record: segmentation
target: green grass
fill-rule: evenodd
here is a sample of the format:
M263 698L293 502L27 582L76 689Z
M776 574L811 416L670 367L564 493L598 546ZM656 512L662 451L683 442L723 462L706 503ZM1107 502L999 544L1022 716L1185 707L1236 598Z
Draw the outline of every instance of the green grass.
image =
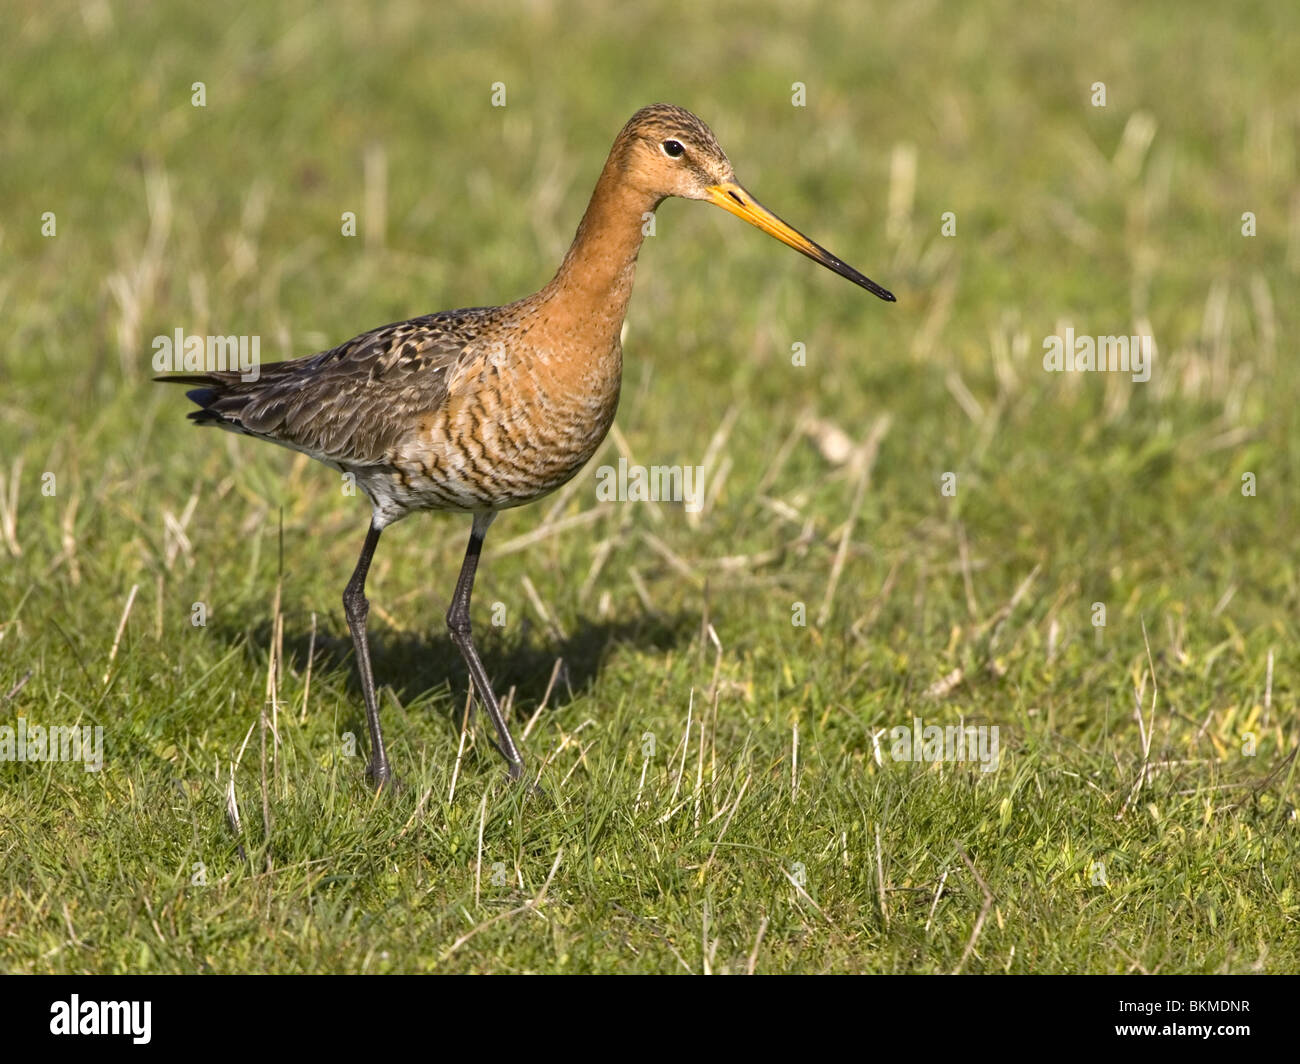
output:
M521 13L441 12L410 0L374 12L308 0L275 6L19 5L0 51L0 309L0 724L102 725L106 765L0 763L0 969L11 971L1253 972L1300 966L1296 797L1297 527L1300 204L1300 14L1292 3L1017 5L636 5L534 3ZM441 622L469 529L465 517L417 516L386 533L369 580L372 641L390 750L407 789L376 800L364 786L365 729L340 597L368 518L329 470L259 442L190 428L179 391L150 383L151 337L175 331L259 334L266 360L308 354L391 319L514 298L546 281L565 249L616 129L636 107L664 98L709 120L745 182L763 201L900 296L887 307L716 210L670 200L644 250L629 319L619 431L595 462L710 464L710 503L696 520L677 506L599 504L590 468L559 496L500 518L489 535L475 600L476 631L493 674L548 796L524 800L476 723L456 769L468 681ZM1159 350L1151 382L1043 372L1042 341L1060 326L1093 335L1139 332L1148 324ZM913 720L999 726L1000 767L891 761L887 730ZM838 462L820 445L829 425L860 447L879 432L874 460ZM355 240L339 235L345 210L361 214ZM232 779L242 832L227 823Z

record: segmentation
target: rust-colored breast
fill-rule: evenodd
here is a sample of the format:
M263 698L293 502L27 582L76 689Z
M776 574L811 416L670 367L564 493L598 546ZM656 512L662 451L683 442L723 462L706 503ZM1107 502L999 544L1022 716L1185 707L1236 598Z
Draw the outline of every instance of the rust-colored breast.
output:
M539 326L521 336L521 329L497 336L498 343L467 351L449 385L448 397L438 408L427 413L393 453L393 467L412 497L407 502L415 508L498 509L522 505L563 485L593 456L607 434L617 408L621 376L621 348L616 338L602 350L549 343L551 331Z

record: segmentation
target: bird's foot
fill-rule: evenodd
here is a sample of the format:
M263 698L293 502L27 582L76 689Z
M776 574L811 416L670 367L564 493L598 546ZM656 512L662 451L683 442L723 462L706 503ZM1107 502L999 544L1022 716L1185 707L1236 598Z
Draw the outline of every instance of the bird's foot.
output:
M391 794L396 794L406 790L405 786L398 776L393 772L390 765L386 762L378 764L372 761L367 767L365 773L366 781L378 792L387 792Z
M526 797L545 798L547 793L535 782L531 783L524 778L524 766L522 761L508 763L507 773L509 781L525 788Z

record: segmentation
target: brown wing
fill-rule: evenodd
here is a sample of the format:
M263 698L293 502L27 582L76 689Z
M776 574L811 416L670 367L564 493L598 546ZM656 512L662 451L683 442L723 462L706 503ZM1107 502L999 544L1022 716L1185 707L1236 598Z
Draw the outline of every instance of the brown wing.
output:
M378 465L419 416L442 405L447 398L449 376L480 329L483 308L470 308L391 324L365 333L331 350L303 358L262 366L257 381L243 381L238 372L167 376L157 380L202 385L186 394L201 407L188 416L198 424L211 424L277 442L323 460L351 466Z

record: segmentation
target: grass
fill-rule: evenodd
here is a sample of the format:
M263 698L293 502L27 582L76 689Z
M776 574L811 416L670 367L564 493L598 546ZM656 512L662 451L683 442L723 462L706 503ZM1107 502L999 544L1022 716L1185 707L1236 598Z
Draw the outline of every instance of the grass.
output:
M521 14L394 3L377 12L307 1L219 8L21 4L0 55L0 247L0 722L104 727L105 768L0 762L0 967L7 971L1255 972L1300 966L1296 798L1298 376L1289 370L1297 321L1300 15L1291 3L1058 5L1028 16L1021 5L750 6L534 4ZM488 539L474 606L482 651L548 797L510 788L480 723L462 732L468 680L441 624L469 527L464 517L415 517L385 534L370 579L372 643L390 749L407 789L376 800L362 782L365 733L340 594L363 538L367 510L324 468L258 442L190 429L179 392L150 383L151 338L175 332L258 334L265 360L308 354L383 322L433 310L509 300L542 284L563 254L615 130L636 107L662 98L704 115L757 196L900 296L889 308L715 210L666 202L644 251L629 319L619 428L597 460L707 466L706 508L598 503L591 468L556 497L499 519ZM1086 334L1152 333L1158 350L1152 379L1043 372L1042 340L1067 326ZM892 761L888 730L913 720L998 726L999 767Z

